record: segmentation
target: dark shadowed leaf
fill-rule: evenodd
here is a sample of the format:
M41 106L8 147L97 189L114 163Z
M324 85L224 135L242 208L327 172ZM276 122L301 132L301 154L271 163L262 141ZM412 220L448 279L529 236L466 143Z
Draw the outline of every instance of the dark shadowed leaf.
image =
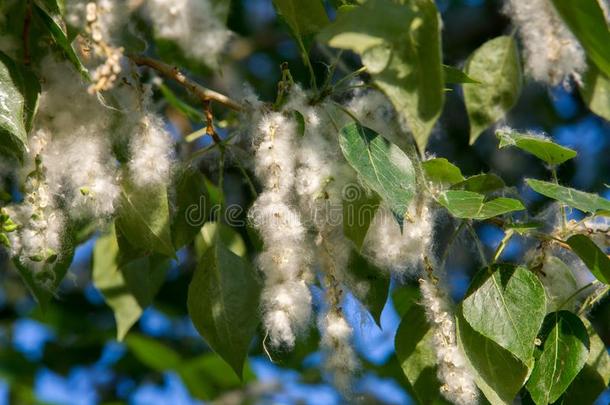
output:
M145 188L138 188L126 180L123 185L121 196L121 203L116 221L117 231L124 235L132 246L143 250L149 253L159 253L173 258L175 254L171 236L169 208L166 187L162 184Z
M475 51L469 59L465 68L466 74L479 80L482 84L475 86L464 86L464 97L470 122L470 144L474 143L484 130L503 117L515 104L520 94L522 85L522 77L521 66L515 41L511 36L501 36L488 41Z
M592 325L584 318L580 318L586 327L589 338L590 346L589 355L583 368L567 390L560 402L563 405L577 405L593 403L605 389L606 390L610 381L610 357L604 343L596 332Z
M174 219L172 223L172 230L173 244L177 250L190 243L195 237L203 225L208 220L212 207L212 203L209 197L204 176L200 171L191 167L187 167L183 171L178 177L176 184L176 203Z
M610 258L588 237L584 235L573 235L566 241L572 249L581 259L598 280L606 284L610 284Z
M356 244L357 249L361 248L371 223L380 204L380 198L375 192L368 192L361 187L353 185L345 190L343 197L343 230L346 237Z
M349 273L355 286L352 290L354 294L364 305L370 312L377 324L381 327L380 318L388 296L390 282L389 278L384 275L382 271L367 260L361 255L353 249L348 264ZM362 282L366 287L364 290L358 287Z
M241 379L243 366L249 347L259 321L259 300L260 288L254 272L249 263L229 250L223 243L222 238L217 236L214 245L208 248L200 259L189 288L187 302L189 314L197 330L213 350L218 353L230 366Z
M116 238L116 234L113 226L111 231L98 239L94 248L92 277L94 285L98 288L104 297L105 301L113 310L117 329L117 340L122 340L130 329L141 316L144 309L148 307L159 290L164 280L168 266L168 260L158 256L142 257L132 260L124 264L120 263L120 248Z
M437 360L434 352L432 338L433 333L426 318L424 308L416 304L409 307L402 319L395 338L396 355L403 371L409 383L409 392L417 399L418 403L429 405L436 404L448 404L441 395L440 390L441 384L437 377Z

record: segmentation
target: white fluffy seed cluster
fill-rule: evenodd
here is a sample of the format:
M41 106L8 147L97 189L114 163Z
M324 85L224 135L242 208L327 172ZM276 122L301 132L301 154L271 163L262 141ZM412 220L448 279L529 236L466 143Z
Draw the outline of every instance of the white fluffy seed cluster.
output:
M308 286L311 277L309 273L309 256L306 246L306 230L301 221L300 215L293 202L294 185L296 136L296 123L280 112L269 112L260 115L254 119L255 165L255 173L262 182L264 189L255 202L249 213L250 219L255 228L259 231L264 243L264 250L258 259L258 265L265 277L265 283L262 295L263 315L263 322L272 346L292 348L298 334L306 329L311 317L311 296Z
M25 196L22 204L6 207L6 212L13 221L19 225L16 231L8 234L11 247L11 255L18 258L20 265L32 272L34 279L40 283L41 287L51 288L51 284L54 280L52 272L44 271L56 261L61 259L62 236L64 231L65 221L62 211L57 208L57 202L51 191L45 175L45 169L41 162L40 155L48 143L47 134L39 131L31 140L31 148L36 154L35 168L28 176L25 183Z
M227 5L220 2L212 2L208 0L147 0L146 5L147 13L152 22L156 37L160 38L175 41L186 55L197 59L213 67L217 65L219 55L223 52L232 34L225 26L219 17L226 12Z
M321 346L326 353L326 357L324 366L331 376L336 387L342 392L349 393L351 389L354 371L359 368L359 361L351 342L353 333L352 329L341 312L332 309L324 315L320 323L321 337Z
M454 317L447 292L436 281L427 277L420 279L420 287L427 318L433 329L433 346L437 359L438 368L437 375L442 384L441 393L449 401L457 405L471 405L477 402L478 393L474 379L468 368L466 360L457 343Z
M75 219L105 219L110 217L115 211L119 194L119 183L118 164L112 155L110 139L111 117L109 110L101 105L95 96L89 95L79 76L69 64L55 62L52 57L47 57L43 62L45 82L41 96L40 106L36 124L39 134L45 134L36 139L44 139L45 148L32 144L30 154L34 158L38 153L46 170L46 174L52 194L62 200L71 217ZM65 100L71 100L70 108L65 108ZM34 140L34 144L42 142Z
M583 48L562 20L550 0L507 0L505 10L512 20L513 24L518 28L524 49L527 72L536 80L552 85L558 85L567 82L571 77L578 81L586 69L586 58Z
M173 142L170 134L165 128L163 120L155 114L146 110L141 118L131 139L130 146L130 152L131 158L128 164L130 178L136 186L144 188L150 187L161 184L168 184L171 178L175 158Z
M435 218L433 210L429 204L418 205L415 201L409 208L408 213L404 222L402 232L399 225L390 210L383 206L377 212L369 228L362 250L380 267L401 278L416 275L420 272L422 260L425 256L432 257L431 253L434 231Z
M58 62L50 54L42 61L40 74L43 79L38 113L34 125L36 129L29 142L28 160L23 169L23 175L27 175L25 197L23 203L7 207L8 216L17 224L17 230L8 234L12 254L34 277L41 287L51 287L53 279L52 267L62 256L62 248L69 223L105 223L113 217L119 205L121 177L120 165L113 153L113 143L125 143L125 137L129 137L130 155L126 172L138 187L161 183L166 185L170 182L173 157L173 143L161 120L152 111L150 104L150 92L138 93L133 85L112 89L113 92L122 92L120 110L108 108L96 95L90 95L78 72L68 62Z

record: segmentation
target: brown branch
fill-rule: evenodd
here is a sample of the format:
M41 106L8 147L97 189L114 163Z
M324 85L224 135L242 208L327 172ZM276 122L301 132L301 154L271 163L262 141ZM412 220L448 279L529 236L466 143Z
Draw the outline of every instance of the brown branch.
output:
M206 88L195 82L187 78L177 67L171 66L160 61L144 56L130 56L130 59L137 65L142 66L146 66L175 81L181 85L198 98L204 103L214 101L236 111L243 110L243 106L238 102L216 91Z

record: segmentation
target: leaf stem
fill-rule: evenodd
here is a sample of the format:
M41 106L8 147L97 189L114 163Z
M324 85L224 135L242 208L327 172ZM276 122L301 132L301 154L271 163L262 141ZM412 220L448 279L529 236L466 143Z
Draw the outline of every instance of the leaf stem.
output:
M508 244L509 240L511 239L514 234L514 232L510 229L505 232L505 235L499 244L494 254L492 261L492 263L496 263Z
M558 310L562 309L563 308L571 301L580 294L587 289L597 284L598 282L597 280L593 280L593 281L584 286L580 288L568 297L558 308Z

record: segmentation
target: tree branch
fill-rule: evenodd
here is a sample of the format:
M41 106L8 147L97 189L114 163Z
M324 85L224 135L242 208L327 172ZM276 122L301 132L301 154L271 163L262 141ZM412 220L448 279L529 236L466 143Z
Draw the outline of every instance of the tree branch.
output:
M133 55L129 57L137 66L146 66L175 81L181 85L198 98L204 103L208 103L210 101L214 101L236 111L243 111L243 106L238 102L222 94L210 89L206 88L195 82L187 78L177 67L168 65L163 62L144 56L137 56Z

